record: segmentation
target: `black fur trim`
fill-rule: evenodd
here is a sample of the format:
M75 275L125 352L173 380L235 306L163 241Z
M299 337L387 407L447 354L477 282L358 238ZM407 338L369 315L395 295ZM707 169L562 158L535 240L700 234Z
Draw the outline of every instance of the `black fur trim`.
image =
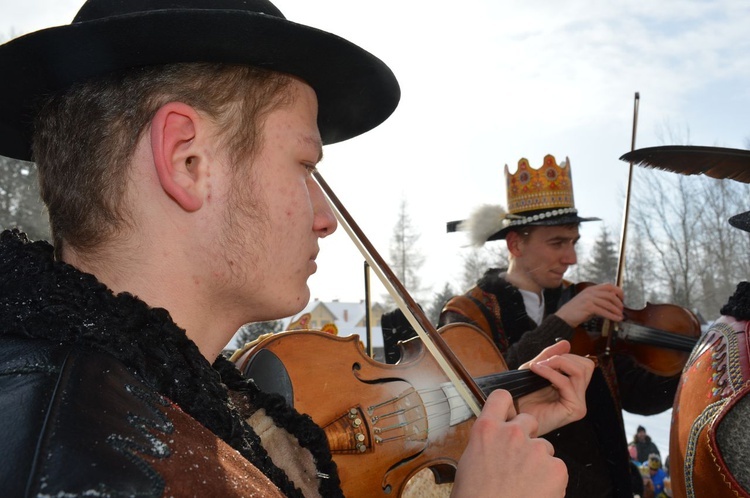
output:
M341 496L335 466L330 457L323 432L291 408L263 394L221 358L217 362L218 369L213 368L200 352L197 347L173 321L165 309L151 307L128 292L115 295L92 275L81 272L70 265L54 261L52 246L42 241L30 242L23 233L13 230L0 233L0 324L0 334L11 334L83 345L112 355L161 394L171 400L208 429L237 450L275 483L286 496L302 497L282 470L275 466L261 444L260 439L245 421L230 400L226 382L231 382L233 388L245 392L252 407L265 409L278 425L295 435L314 455L320 471L337 477L322 480L321 493L325 496Z
M526 331L534 329L536 325L527 315L523 298L519 290L501 276L508 270L493 268L486 271L482 278L477 282L477 286L485 292L493 295L502 306L501 320L504 334L510 344L517 342Z
M722 315L731 316L739 320L750 320L750 282L740 282L737 287L734 294L730 297L728 302L721 308L720 312Z

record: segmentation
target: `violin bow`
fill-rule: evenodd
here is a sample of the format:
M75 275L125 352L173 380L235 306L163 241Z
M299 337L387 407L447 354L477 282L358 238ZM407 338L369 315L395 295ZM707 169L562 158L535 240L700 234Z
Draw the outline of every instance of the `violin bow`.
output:
M363 265L363 275L365 290L365 310L367 345L367 354L370 358L374 357L372 338L371 322L371 305L370 282L370 276L369 265L366 260Z
M418 335L475 416L478 416L486 399L485 395L432 324L370 242L342 204L320 173L317 170L312 174L324 192L339 223L345 230L364 258L383 284Z
M634 164L631 160L629 164L629 169L623 215L623 220L622 224L615 285L622 288L624 277L625 252L629 214L631 191L632 179L634 168ZM635 150L639 105L640 97L639 92L635 92L631 144L631 151ZM611 351L612 334L609 333L611 324L611 320L605 320L603 324L602 336L607 337L607 343L605 349L605 355L609 355Z

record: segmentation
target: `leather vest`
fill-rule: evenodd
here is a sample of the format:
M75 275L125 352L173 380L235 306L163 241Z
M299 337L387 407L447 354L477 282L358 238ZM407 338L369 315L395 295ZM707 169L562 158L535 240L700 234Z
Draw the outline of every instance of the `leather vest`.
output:
M50 341L3 336L0 340L0 411L3 415L0 449L3 459L0 468L0 488L3 496L75 496L202 497L209 496L283 498L279 489L249 461L178 407L145 384L108 354Z
M693 497L750 497L749 493L741 487L730 471L722 454L717 435L723 420L732 409L750 390L750 355L748 351L748 333L750 329L750 322L738 321L731 317L725 316L716 321L695 347L684 369L674 402L670 441L670 468L673 494L674 498Z

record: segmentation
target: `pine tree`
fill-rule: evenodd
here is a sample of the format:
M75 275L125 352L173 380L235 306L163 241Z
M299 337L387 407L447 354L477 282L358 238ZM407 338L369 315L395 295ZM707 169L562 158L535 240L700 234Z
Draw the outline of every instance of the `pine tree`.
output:
M607 227L603 224L600 233L591 252L590 259L586 262L585 267L581 269L584 279L594 283L614 283L616 278L618 259L617 250Z
M452 298L456 294L450 283L446 282L443 290L436 294L427 309L427 317L433 325L437 325L442 309L446 302Z
M421 235L414 227L407 211L407 201L402 199L399 210L399 215L396 225L394 226L390 249L390 265L395 275L414 299L423 291L420 286L421 282L418 273L424 263L424 257L416 246ZM392 298L388 295L385 299L390 302Z

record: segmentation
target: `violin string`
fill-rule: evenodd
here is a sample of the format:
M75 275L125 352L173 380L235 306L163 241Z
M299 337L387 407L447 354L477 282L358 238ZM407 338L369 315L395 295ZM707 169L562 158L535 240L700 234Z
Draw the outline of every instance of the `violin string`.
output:
M635 342L639 341L644 343L676 349L682 350L687 352L691 351L697 341L695 338L658 330L634 324L622 323L621 325L626 331L626 335L625 339Z

